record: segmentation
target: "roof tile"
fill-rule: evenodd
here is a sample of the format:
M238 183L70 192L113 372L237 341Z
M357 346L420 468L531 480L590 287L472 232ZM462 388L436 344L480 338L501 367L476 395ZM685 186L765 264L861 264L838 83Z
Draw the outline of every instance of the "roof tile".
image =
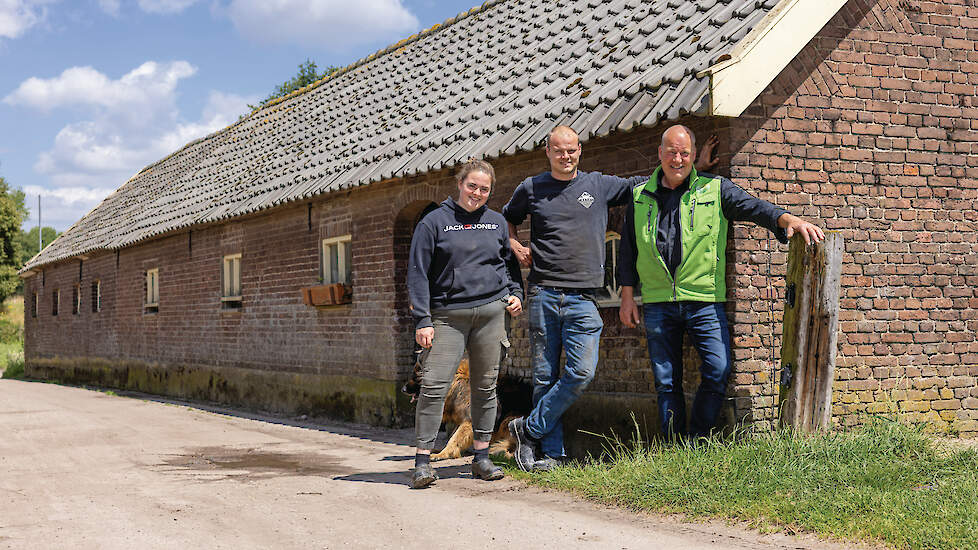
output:
M708 104L708 82L694 76L730 49L776 4L777 0L676 0L648 2L637 0L568 0L557 5L530 0L489 0L485 4L371 55L298 92L270 103L229 127L191 143L139 172L25 265L25 270L95 250L122 248L151 237L233 217L339 190L456 165L471 157L490 159L538 147L553 124L568 123L581 134L582 141L698 111Z

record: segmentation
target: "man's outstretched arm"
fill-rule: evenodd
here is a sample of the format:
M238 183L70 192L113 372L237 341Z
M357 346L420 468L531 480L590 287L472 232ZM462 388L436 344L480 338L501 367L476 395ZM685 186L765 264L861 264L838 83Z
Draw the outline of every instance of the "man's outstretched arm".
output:
M824 238L824 232L813 224L791 214L781 207L752 195L726 178L722 178L721 187L721 200L724 216L731 221L749 221L766 228L772 232L780 242L786 243L794 233L801 232L805 238L807 243L818 242Z

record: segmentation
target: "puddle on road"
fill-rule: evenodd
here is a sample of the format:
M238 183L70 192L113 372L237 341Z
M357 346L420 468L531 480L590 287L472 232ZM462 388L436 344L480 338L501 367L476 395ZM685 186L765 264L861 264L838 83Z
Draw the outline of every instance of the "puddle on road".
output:
M209 474L217 474L219 478L250 479L291 476L312 476L327 477L356 474L357 470L342 465L340 460L328 455L318 454L293 454L277 452L270 452L254 449L241 449L221 447L196 448L189 453L181 455L171 455L164 460L161 466L168 466L178 470L191 471Z

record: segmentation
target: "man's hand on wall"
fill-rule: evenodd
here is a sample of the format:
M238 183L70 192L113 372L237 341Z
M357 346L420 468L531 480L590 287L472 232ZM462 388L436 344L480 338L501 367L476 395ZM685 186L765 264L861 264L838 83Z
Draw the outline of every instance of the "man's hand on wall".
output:
M710 136L702 146L696 158L695 166L696 172L711 171L719 164L719 159L716 153L719 141L715 134Z

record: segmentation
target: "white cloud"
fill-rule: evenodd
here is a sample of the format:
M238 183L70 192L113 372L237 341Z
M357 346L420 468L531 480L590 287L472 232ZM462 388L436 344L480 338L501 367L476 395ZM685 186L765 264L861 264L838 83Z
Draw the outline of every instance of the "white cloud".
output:
M393 37L401 36L419 29L419 20L403 6L401 0L358 0L352 3L348 0L231 0L226 12L240 33L247 37L263 42L286 43L295 43L308 46L322 46L342 49L350 45L388 40Z
M30 28L44 20L46 16L46 10L45 5L52 3L57 0L0 0L0 38L17 38Z
M100 201L113 191L113 188L96 189L80 187L67 187L52 189L48 189L36 186L27 186L24 190L26 194L35 196L40 195L42 198L42 208L44 198L55 198L68 203L87 202Z
M225 127L236 121L240 115L250 112L249 103L257 103L257 96L247 97L212 91L198 121L189 123L179 124L172 130L154 141L153 148L161 152L160 158L179 149L189 142Z
M198 1L196 0L138 0L137 5L142 11L153 14L171 15L180 13ZM121 12L121 0L97 0L98 4L102 11L114 17L118 17Z
M128 142L115 126L102 122L87 121L67 125L58 133L52 150L41 153L35 166L36 171L56 177L62 176L95 175L125 171L143 158L146 154L132 142ZM63 184L65 178L60 178Z
M106 13L114 17L120 16L121 0L98 0L98 4L101 9Z
M134 109L149 107L171 97L180 79L190 77L197 69L185 61L161 63L151 61L143 64L117 80L111 80L107 76L91 67L74 67L67 69L58 77L47 79L33 77L21 83L17 89L5 97L3 101L8 104L27 106L47 111L56 108L74 105L93 105L115 110Z
M58 133L51 148L38 155L34 168L52 184L49 188L37 187L54 205L51 215L45 214L45 224L64 229L82 216L110 192L120 186L145 166L166 156L190 142L231 124L242 114L249 112L248 104L257 102L258 98L211 91L199 115L185 116L177 106L175 98L180 81L197 70L184 60L171 63L147 62L115 81L90 67L68 69L58 77L50 79L31 78L3 100L8 103L48 111L58 107L70 107L83 113L82 119L66 124Z
M149 13L166 14L175 14L181 12L198 1L196 0L139 0L138 4L141 9Z
M130 124L127 118L106 115L97 116L95 120L79 122L67 125L56 136L53 148L40 154L35 165L36 171L49 177L54 184L60 186L119 186L145 166L170 154L192 141L225 127L237 120L239 115L248 112L247 103L256 101L255 97L244 97L212 91L198 120L183 120L177 112L145 113L147 118L159 121L151 125Z
M25 228L37 225L36 208L38 195L41 195L41 213L43 225L53 227L60 231L65 230L98 204L114 190L110 188L76 187L62 187L51 189L32 185L23 188L27 198L27 204L31 212L31 218L25 221Z

